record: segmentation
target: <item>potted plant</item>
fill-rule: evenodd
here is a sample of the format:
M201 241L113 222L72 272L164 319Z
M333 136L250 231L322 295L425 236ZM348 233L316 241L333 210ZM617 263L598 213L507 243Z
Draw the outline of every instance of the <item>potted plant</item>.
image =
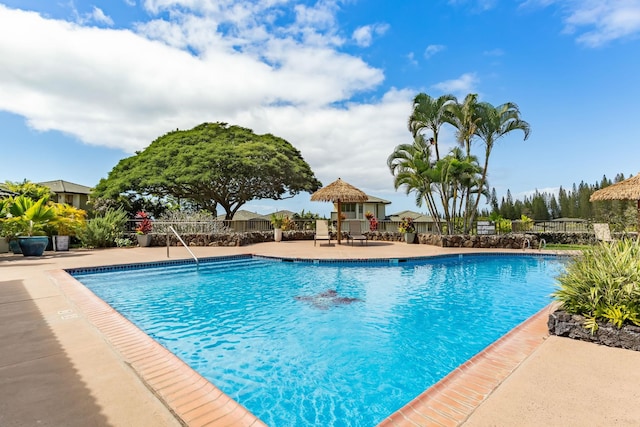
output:
M136 215L136 219L139 220L135 229L137 236L139 246L144 247L149 247L151 243L151 235L149 234L152 230L152 223L150 218L147 213L143 211L139 211Z
M53 240L53 247L55 251L68 251L69 247L70 237L75 236L78 231L86 225L86 211L67 204L59 203L54 204L57 216L55 222L57 231L57 235L52 236Z
M274 228L274 241L279 242L282 240L282 227L285 219L283 215L278 215L274 213L273 212L270 219L271 223Z
M369 227L371 232L373 232L377 230L378 223L377 219L373 213L368 211L365 213L365 217L369 222Z
M44 227L56 219L56 213L53 207L47 204L48 198L45 196L34 202L33 200L25 196L21 195L14 198L8 212L12 216L7 220L15 227L18 243L24 256L41 256L49 243L49 238L44 232Z
M412 218L408 217L403 217L398 227L398 231L404 234L405 240L406 243L410 244L414 243L416 235L416 231L414 223Z

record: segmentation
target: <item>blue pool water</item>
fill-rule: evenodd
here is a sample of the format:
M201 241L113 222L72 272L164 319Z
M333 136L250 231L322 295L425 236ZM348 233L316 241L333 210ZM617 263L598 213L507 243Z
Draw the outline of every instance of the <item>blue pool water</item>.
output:
M203 263L197 270L193 264L88 273L72 273L79 280L126 317L270 426L374 426L461 364L548 304L562 261L548 256L494 256L447 257L392 263L327 263L289 262L251 257Z

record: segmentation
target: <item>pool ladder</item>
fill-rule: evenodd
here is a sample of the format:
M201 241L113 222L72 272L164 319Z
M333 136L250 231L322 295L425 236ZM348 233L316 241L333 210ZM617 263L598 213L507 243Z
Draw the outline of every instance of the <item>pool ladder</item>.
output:
M180 242L187 250L193 258L195 261L197 266L199 266L199 261L198 259L186 244L179 234L176 231L173 227L174 226L169 226L169 228L175 235ZM170 244L169 237L170 235L168 231L167 233L166 239L167 251L167 258L169 258L169 252Z
M543 249L545 249L547 244L545 239L541 237L538 249L541 251Z
M522 250L529 249L531 248L531 244L530 239L526 239L523 241L523 245Z

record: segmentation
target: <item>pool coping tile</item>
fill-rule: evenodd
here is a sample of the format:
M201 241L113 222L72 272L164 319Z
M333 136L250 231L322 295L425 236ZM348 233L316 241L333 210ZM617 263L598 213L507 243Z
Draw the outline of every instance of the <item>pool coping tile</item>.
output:
M377 427L412 427L416 425L412 420L414 417L413 413L417 412L431 421L420 426L461 426L468 418L493 392L504 380L548 338L547 323L548 315L552 308L550 304L522 323L446 376L382 422ZM456 419L444 413L443 405L461 416Z

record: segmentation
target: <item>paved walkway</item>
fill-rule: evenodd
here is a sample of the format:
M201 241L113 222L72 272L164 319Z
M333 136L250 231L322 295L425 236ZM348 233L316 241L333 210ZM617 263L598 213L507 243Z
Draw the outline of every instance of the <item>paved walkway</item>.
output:
M57 274L50 271L65 268L167 260L166 248L131 248L44 254L42 258L29 258L0 253L0 401L0 426L176 426L182 424L140 377L123 355L88 318L62 291L52 278ZM554 337L541 336L540 344L494 389L487 393L479 407L457 422L445 416L436 421L432 418L412 425L518 426L563 426L640 425L640 353L610 348ZM329 246L306 241L255 244L247 247L221 248L192 248L198 257L248 253L305 258L338 258L407 257L461 252L457 250L399 243L373 242L368 245ZM171 247L170 258L189 258L188 253L183 248Z

